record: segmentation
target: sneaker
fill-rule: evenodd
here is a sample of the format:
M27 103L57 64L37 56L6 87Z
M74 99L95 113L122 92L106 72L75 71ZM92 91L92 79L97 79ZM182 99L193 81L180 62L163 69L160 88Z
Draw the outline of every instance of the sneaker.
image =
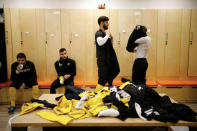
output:
M11 106L8 111L9 114L13 114L16 108L16 106Z

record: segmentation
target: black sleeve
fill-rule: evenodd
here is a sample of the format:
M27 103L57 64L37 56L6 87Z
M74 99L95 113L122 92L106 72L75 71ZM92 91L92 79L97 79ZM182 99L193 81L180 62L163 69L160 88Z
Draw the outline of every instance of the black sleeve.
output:
M55 61L55 65L54 63L56 71L59 77L60 76L64 76L64 75L59 65L59 64L58 60L56 63Z
M72 77L76 75L76 64L74 60L73 60L71 64L71 68L72 66L71 70L71 74L70 74Z
M16 64L12 64L11 69L11 76L10 80L12 81L16 81L17 76L16 71Z
M37 76L35 67L34 63L31 63L30 67L31 71L30 81L31 79L33 82L37 81Z
M102 37L103 38L104 37L102 32L101 31L97 31L95 35L95 42L98 37Z
M135 41L137 38L135 32L136 31L133 31L130 36L128 40L127 47L126 45L126 50L129 52L134 52L135 47L136 47L139 45L135 43Z

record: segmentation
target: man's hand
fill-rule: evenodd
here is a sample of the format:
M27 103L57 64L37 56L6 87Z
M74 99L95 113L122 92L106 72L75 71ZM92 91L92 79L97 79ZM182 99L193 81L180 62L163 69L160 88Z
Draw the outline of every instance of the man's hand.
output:
M110 38L113 39L113 37L111 33L108 33Z
M70 74L66 74L65 76L64 74L64 79L68 79L71 75Z
M19 73L22 68L20 63L17 67L17 71L19 71Z
M21 91L25 88L25 84L23 83L19 88L20 92Z
M111 33L108 33L109 36L111 40L112 45L113 43L113 37Z

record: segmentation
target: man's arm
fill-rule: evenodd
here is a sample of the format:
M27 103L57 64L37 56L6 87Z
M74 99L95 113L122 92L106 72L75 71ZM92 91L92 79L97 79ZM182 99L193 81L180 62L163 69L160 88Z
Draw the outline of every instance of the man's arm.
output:
M69 75L74 76L76 75L76 64L74 60L73 60L71 64L71 68L72 66L71 70L71 74Z
M63 75L60 67L59 64L58 60L56 63L55 61L55 65L54 63L56 71L58 75L59 76L63 76L64 74Z
M148 41L150 40L146 37L142 37L138 39L134 42L138 44L143 44L147 42Z
M96 39L99 46L101 46L105 44L110 36L109 36L107 33L105 37L100 37L100 36L96 38L98 39Z
M17 70L14 63L13 65L12 63L11 70L11 79L10 77L11 81L15 81L17 76L16 77L17 73L16 75Z
M69 74L65 74L64 77L64 79L69 79L67 78L74 77L76 74L76 65L74 60L71 61L71 66L70 64L71 68L69 72L71 72Z
M30 80L33 81L37 81L37 76L35 67L34 63L31 63L30 69L31 71L31 75Z

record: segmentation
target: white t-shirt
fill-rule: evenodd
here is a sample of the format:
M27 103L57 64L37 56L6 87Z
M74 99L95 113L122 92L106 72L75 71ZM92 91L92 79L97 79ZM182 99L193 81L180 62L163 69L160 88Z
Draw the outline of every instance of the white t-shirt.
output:
M136 58L146 58L148 52L150 47L151 42L151 38L148 36L144 37L142 37L136 40L135 43L136 43L140 44L137 46L136 53Z

